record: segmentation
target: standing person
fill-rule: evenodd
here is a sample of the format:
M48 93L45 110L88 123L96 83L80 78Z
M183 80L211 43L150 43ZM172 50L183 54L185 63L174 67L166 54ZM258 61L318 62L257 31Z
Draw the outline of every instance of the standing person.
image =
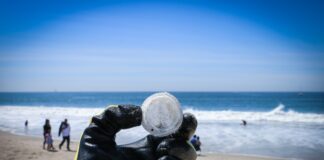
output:
M200 151L201 153L201 147L200 149L201 143L200 138L198 135L197 138L196 145L193 147L197 150L195 151Z
M190 141L193 146L197 152L200 151L201 153L201 147L200 149L201 144L199 136L195 135L191 138L191 140Z
M28 134L28 120L26 120L24 126L25 124L25 129L24 127L25 134Z
M46 136L47 150L50 151L55 151L55 149L53 145L53 139L51 133L46 133L45 138Z
M46 118L45 123L43 127L43 137L44 135L43 149L45 149L46 139L47 138L46 135L51 133L51 127L49 119L47 119Z
M67 143L67 150L70 151L70 146L69 148L70 140L70 129L71 129L67 119L65 119L61 124L59 130L58 136L60 136L62 132L62 139L63 137L62 141L59 146L59 148L60 150L63 145L66 139Z
M197 142L197 135L195 135L191 138L190 143L194 146L195 146Z

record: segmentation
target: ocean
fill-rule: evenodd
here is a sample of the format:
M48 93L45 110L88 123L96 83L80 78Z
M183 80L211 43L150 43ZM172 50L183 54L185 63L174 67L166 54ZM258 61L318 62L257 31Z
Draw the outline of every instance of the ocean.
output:
M268 92L170 92L178 98L182 106L183 111L192 113L198 118L198 127L196 133L200 137L202 144L201 148L203 153L220 153L243 154L280 157L294 159L305 159L318 160L324 158L324 93L314 93L308 92L304 93L292 92L282 93ZM88 123L91 116L101 112L104 108L111 104L130 104L141 105L145 98L154 93L152 92L42 92L36 93L0 93L0 129L6 131L16 134L24 134L41 137L42 135L42 127L46 118L50 119L52 127L52 132L55 138L58 139L57 135L60 122L67 117L72 129L72 139L78 140ZM141 138L148 134L141 126L121 131L117 135L116 140L119 144L123 144L131 142ZM242 119L247 120L247 126L240 125ZM23 127L26 119L30 122L28 128ZM58 141L54 143L58 145Z

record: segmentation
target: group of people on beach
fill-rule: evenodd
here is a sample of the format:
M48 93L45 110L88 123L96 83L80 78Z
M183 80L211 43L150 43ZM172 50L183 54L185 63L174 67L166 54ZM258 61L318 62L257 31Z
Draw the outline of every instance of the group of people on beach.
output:
M62 133L62 140L59 146L60 151L63 145L64 145L65 141L67 142L67 150L70 151L71 151L70 146L70 133L71 129L70 124L69 124L67 119L65 119L60 125L58 135L59 137ZM46 119L43 128L43 134L44 138L43 145L43 149L47 149L49 151L55 151L55 149L53 145L53 140L51 132L51 128L50 121L49 119ZM196 135L194 135L191 139L190 141L196 151L200 151L201 153L201 147L200 149L201 144L200 137ZM243 119L241 125L247 126L247 122L244 120ZM29 126L28 125L28 120L26 120L25 123L25 127ZM47 147L44 146L48 145L47 146Z
M53 138L51 133L51 129L50 120L48 119L46 119L43 128L43 134L44 138L43 145L43 149L46 149L45 145L46 146L47 144L47 150L50 151L54 151L56 150L53 145ZM62 133L62 140L60 144L59 145L59 149L61 149L65 142L66 140L67 142L67 150L70 151L70 132L71 128L69 124L67 119L65 119L60 125L58 135L59 137Z

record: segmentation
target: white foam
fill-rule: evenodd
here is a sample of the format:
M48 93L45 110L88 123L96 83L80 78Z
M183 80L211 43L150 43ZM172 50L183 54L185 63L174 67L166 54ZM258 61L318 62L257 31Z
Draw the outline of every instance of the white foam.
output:
M24 124L25 120L29 120L28 131L28 135L35 135L42 136L42 128L46 119L50 119L52 130L54 137L56 137L61 120L62 122L66 118L68 118L71 124L72 128L71 130L74 136L72 138L77 139L81 136L81 131L87 126L91 117L101 111L103 109L95 108L90 109L88 108L74 108L52 107L34 107L8 106L0 107L0 116L1 114L0 127L3 129L9 129L15 133L25 133Z
M240 153L241 154L254 154L270 156L289 157L300 157L306 159L316 159L316 156L324 156L324 151L321 149L324 148L324 129L323 125L324 121L324 115L312 113L300 113L290 110L284 111L285 105L281 104L269 112L213 111L206 111L190 109L185 109L184 112L189 112L194 114L197 118L199 123L196 134L200 135L202 142L202 148L204 152ZM65 118L68 118L71 125L72 139L79 140L81 134L88 125L89 121L92 116L101 112L104 108L51 107L37 107L15 106L0 106L0 129L9 131L20 134L25 134L42 137L42 128L45 118L49 118L51 121L53 135L57 139L57 133L60 122ZM141 126L119 132L116 139L117 143L129 143L139 139L148 134ZM24 122L27 118L29 121L28 133L24 129ZM244 127L240 125L242 119L248 120L248 125Z
M0 106L0 112L1 117L0 122L0 128L12 131L12 132L23 133L24 131L23 127L25 119L29 121L29 134L34 135L41 135L43 123L45 119L50 119L54 134L57 133L59 124L63 119L68 118L71 124L73 136L77 140L88 124L91 117L103 111L105 108L88 108L66 107L43 107L21 106ZM194 114L197 118L199 123L215 123L224 121L228 121L236 123L241 121L243 119L249 123L258 122L282 122L287 123L291 122L312 123L317 123L324 124L324 114L306 113L299 113L292 110L284 111L285 106L283 104L279 104L276 108L268 112L258 112L236 111L206 111L191 109L185 109L184 112L189 112ZM147 133L140 128L136 130L142 133L141 135Z
M90 122L91 117L102 112L105 108L91 108L63 107L44 107L22 106L0 106L0 113L1 117L0 122L0 129L5 131L9 131L13 133L20 134L27 134L33 136L42 136L42 128L46 119L50 119L50 123L52 127L52 133L54 136L54 138L57 138L58 130L60 123L66 118L68 119L71 126L71 138L75 140L79 140L81 135ZM117 138L117 142L122 143L126 143L130 141L134 141L146 135L148 133L141 127L132 128L132 133L127 130L118 133ZM27 131L24 127L24 124L25 120L29 120L28 129Z
M302 113L296 112L292 110L286 111L284 111L285 106L283 104L279 104L277 107L272 110L268 112L260 112L238 111L233 111L229 110L223 111L206 111L191 109L187 109L183 111L192 113L196 116L199 121L207 121L211 122L216 121L239 121L243 119L251 122L252 121L266 121L287 122L295 122L316 123L324 123L324 114L308 113Z

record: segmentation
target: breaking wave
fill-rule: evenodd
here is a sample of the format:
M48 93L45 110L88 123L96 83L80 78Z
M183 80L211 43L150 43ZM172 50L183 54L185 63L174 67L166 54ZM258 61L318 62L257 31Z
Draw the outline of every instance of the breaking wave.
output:
M285 106L282 104L280 104L272 110L268 112L263 112L241 111L233 111L229 110L221 111L206 111L191 109L185 109L184 112L188 112L192 113L196 116L199 121L235 121L245 119L243 120L254 121L267 121L288 122L295 122L320 123L324 123L324 114L308 113L302 113L291 110L285 111Z
M238 153L241 154L254 154L268 156L272 156L307 159L320 159L316 157L323 157L324 153L322 149L324 146L324 138L323 140L324 130L323 126L324 120L324 114L306 113L301 113L290 110L286 110L284 104L280 104L276 107L268 112L236 111L225 110L221 111L211 111L197 110L184 107L184 112L189 112L194 114L197 118L199 123L196 134L200 136L203 144L202 148L204 152ZM0 106L0 129L18 134L24 134L42 137L42 128L45 118L50 119L53 130L53 135L57 135L58 128L60 123L64 118L68 118L71 125L71 138L78 141L82 133L87 126L90 118L104 110L103 108L54 107L11 106ZM140 126L118 132L116 139L118 144L123 144L135 141L149 134ZM248 126L240 126L239 124L242 119L247 120ZM24 130L24 121L28 119L29 123L28 130ZM54 138L60 138L55 136Z

